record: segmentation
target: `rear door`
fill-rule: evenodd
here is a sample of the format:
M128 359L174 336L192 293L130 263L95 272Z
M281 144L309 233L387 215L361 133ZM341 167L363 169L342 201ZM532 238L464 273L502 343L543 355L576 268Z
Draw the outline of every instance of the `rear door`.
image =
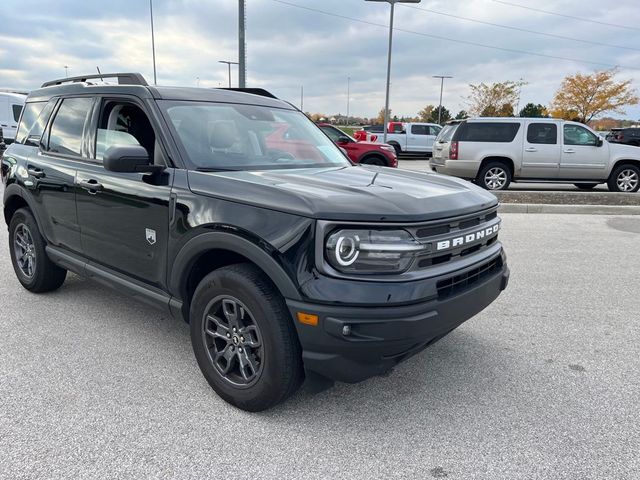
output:
M560 167L559 177L567 179L585 179L594 180L606 178L606 169L609 159L609 152L608 143L604 142L594 133L580 124L570 123L563 124L563 142L562 155Z
M522 168L520 176L524 178L554 179L558 178L562 149L559 138L558 124L554 122L536 121L528 121L526 127L526 134L524 138Z
M78 165L77 182L77 209L81 232L83 254L91 263L112 269L150 285L162 288L166 283L166 256L168 240L169 207L173 177L173 169L168 168L161 174L127 173L106 171L102 164L104 153L112 145L142 145L154 163L165 164L167 158L156 134L158 130L147 106L135 98L114 96L100 99L95 109L91 124L89 158Z

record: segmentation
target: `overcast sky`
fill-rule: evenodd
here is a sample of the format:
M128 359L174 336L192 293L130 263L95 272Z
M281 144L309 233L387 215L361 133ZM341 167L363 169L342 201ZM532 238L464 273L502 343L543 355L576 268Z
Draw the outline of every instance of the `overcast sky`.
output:
M522 89L521 106L528 102L548 104L564 75L620 65L619 79L631 78L640 90L640 9L637 0L504 0L424 0L417 7L428 11L398 5L396 10L391 105L394 115L415 115L425 104L438 104L439 82L431 75L446 74L456 77L446 81L443 104L455 113L465 107L468 84L521 79L529 83ZM354 0L247 0L248 85L267 88L279 96L300 105L300 85L304 85L304 111L332 114L347 112L347 77L351 77L351 114L375 116L384 104L389 4ZM102 71L139 71L152 81L152 65L148 0L59 0L53 1L3 0L0 34L0 88L35 88L48 79L64 77L67 64L70 76L92 72L99 66ZM154 0L158 84L195 86L212 87L227 85L227 67L217 60L237 60L237 0ZM514 6L518 4L559 14L592 19L599 24ZM627 118L640 119L640 106L627 109ZM291 4L339 15L333 16L296 7ZM237 70L234 66L232 83L237 84ZM485 23L511 26L511 30ZM514 50L545 55L539 57ZM544 32L547 36L520 30Z

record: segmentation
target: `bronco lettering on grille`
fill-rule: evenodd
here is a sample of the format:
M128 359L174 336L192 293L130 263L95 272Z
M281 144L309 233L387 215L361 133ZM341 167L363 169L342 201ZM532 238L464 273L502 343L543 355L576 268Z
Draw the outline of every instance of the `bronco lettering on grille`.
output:
M438 241L436 245L436 251L439 251L462 246L482 239L498 232L500 225L496 223L496 225L465 235L444 240Z

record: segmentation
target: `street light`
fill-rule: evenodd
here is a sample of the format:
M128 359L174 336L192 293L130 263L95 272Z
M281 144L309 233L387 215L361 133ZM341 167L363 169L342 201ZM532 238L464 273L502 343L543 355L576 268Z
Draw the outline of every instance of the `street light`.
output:
M350 124L349 123L350 109L350 78L348 75L347 80L347 96L346 125Z
M239 63L238 62L224 61L219 61L219 63L226 64L228 65L228 83L230 89L231 87L231 65L239 65Z
M390 83L391 65L392 47L393 31L394 17L395 3L411 3L416 4L421 2L421 0L364 0L371 2L385 2L390 4L390 14L389 39L387 69L386 90L384 116L384 130L383 142L386 143L387 139L389 115L389 99Z
M444 78L448 79L453 78L452 76L442 75L434 75L433 78L440 78L441 80L440 98L438 112L438 124L441 124L442 102Z

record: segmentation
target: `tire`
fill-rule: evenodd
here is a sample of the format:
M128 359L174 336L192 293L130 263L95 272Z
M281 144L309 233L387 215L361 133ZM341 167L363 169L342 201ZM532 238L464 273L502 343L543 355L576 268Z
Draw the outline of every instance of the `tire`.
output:
M512 181L512 176L510 168L505 163L498 161L492 161L485 164L481 169L476 180L477 184L488 190L506 190Z
M637 192L640 188L640 167L634 164L623 164L614 168L607 182L609 190L613 192L621 192L628 193Z
M45 251L46 242L41 235L34 217L27 208L21 208L14 213L9 224L9 250L15 274L23 287L34 293L42 293L58 289L65 281L67 271L51 262Z
M395 143L391 143L390 145L395 149L396 155L398 158L402 153L402 151L399 145Z
M380 166L387 166L386 162L380 158L376 156L371 156L364 159L360 162L362 164Z
M583 190L591 190L595 188L598 184L596 183L576 183L578 184L574 184L578 189Z
M198 365L209 384L223 400L243 410L254 412L265 410L283 401L296 391L304 378L301 349L290 314L282 297L265 274L252 264L236 264L213 271L200 282L194 294L190 311L190 324L192 344Z

